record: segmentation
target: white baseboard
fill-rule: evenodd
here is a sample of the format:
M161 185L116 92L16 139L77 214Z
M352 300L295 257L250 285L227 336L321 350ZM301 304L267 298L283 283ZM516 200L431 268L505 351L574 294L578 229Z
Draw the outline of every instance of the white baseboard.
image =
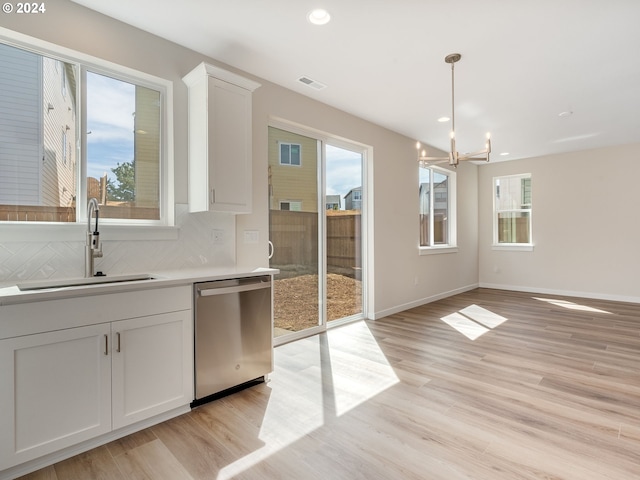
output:
M410 309L416 307L430 303L435 301L478 288L479 284L473 284L427 297L379 311L375 312L368 317L375 320Z
M640 297L590 292L563 290L534 287L498 284L484 283L480 283L479 288L486 288L502 290L507 290L538 294L545 294L572 297L615 301L631 303L640 303Z

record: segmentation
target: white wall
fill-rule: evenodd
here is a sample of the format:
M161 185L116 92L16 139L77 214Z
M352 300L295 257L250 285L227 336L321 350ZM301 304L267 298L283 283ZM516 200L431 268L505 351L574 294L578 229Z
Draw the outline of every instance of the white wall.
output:
M640 302L640 222L638 218L640 166L640 144L623 146L484 165L479 168L479 277L481 286ZM492 251L492 177L519 173L532 173L532 227L534 247L533 252Z
M162 263L162 254L171 251L171 265L188 264L200 261L196 252L201 251L205 263L227 262L227 249L220 258L201 237L213 228L222 228L229 237L238 240L234 246L237 264L266 266L268 262L267 128L270 118L276 117L373 147L368 174L373 193L370 256L368 263L373 294L369 316L377 317L475 286L478 278L477 235L477 166L465 165L458 168L458 253L418 256L418 177L414 139L410 139L258 78L252 77L263 85L255 92L253 110L253 214L237 217L235 232L222 216L199 217L194 228L188 215L182 219L182 245L168 241L146 245L154 253L155 263ZM0 15L0 26L173 81L174 87L174 147L176 204L184 204L187 200L187 90L180 78L202 61L216 61L64 0L59 0L48 8L45 16ZM21 262L29 262L33 255L12 250L9 263L2 260L3 245L0 229L0 283L17 278ZM118 262L112 267L139 271L149 263L142 248L132 242L118 242L118 251L135 251L135 255L125 254L127 261ZM39 253L55 250L61 259L56 263L61 266L67 256L71 263L76 262L74 251L84 243L79 243L68 250L59 241L40 244ZM243 230L258 230L259 244L243 244Z

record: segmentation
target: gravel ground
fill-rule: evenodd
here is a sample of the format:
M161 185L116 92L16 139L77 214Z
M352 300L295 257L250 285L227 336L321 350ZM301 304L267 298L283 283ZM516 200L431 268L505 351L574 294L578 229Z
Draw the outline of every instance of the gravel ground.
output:
M274 307L275 327L293 331L298 331L318 325L318 277L314 275L302 275L296 277L274 280ZM327 274L327 317L329 321L352 315L361 312L361 281L340 274Z

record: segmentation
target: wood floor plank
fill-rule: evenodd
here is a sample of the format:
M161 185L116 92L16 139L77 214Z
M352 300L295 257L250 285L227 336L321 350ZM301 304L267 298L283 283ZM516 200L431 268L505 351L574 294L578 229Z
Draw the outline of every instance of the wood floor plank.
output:
M122 474L106 446L102 446L55 464L55 469L58 480L90 479L101 480L120 480L123 478Z
M183 466L160 440L156 439L151 441L130 450L114 458L120 469L125 479L129 480L193 480L193 478Z
M362 321L281 346L275 350L275 369L270 381L197 408L187 414L28 476L28 480L66 480L102 478L213 479L380 480L389 478L443 480L628 480L640 478L640 305L607 301L483 289L477 289L373 321ZM472 341L444 320L451 315L466 322L483 321L483 334Z
M58 480L58 478L55 471L55 467L53 465L44 468L30 474L25 475L21 477L20 476L21 480Z

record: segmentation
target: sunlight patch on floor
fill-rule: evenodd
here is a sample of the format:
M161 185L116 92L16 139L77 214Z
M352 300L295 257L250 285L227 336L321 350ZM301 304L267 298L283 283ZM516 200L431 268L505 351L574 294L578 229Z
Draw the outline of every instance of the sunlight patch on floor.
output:
M507 318L501 316L489 310L474 304L460 310L460 313L481 324L491 329L495 328L505 322Z
M569 301L557 299L554 299L531 297L537 300L549 303L553 305L573 310L597 313L611 314L611 312L606 311L580 304Z
M443 321L468 338L474 340L478 338L485 333L489 331L489 329L478 323L457 312L441 318Z
M400 381L363 320L330 330L325 334L314 336L279 346L274 351L276 368L271 377L269 384L271 391L269 401L261 423L259 438L265 445L261 448L220 469L217 480L232 479L324 425L328 420L341 416L372 398ZM318 345L309 354L308 341ZM299 342L306 342L302 349Z
M441 320L471 340L475 340L486 333L507 321L507 318L501 316L489 310L474 304L473 304L456 312L441 318Z

